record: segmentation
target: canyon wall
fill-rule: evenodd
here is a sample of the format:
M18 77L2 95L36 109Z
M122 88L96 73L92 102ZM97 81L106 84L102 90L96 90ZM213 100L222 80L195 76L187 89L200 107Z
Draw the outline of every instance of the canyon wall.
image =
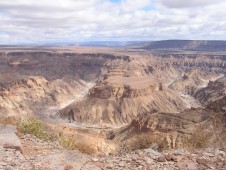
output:
M119 59L126 60L126 56L116 56L108 54L91 54L63 53L41 52L2 52L0 55L0 108L1 116L7 117L8 116L24 117L30 115L36 115L40 114L50 107L59 105L63 103L67 103L74 100L75 96L88 87L89 83L92 83L105 71L101 69L108 60Z
M63 118L65 117L72 121L91 124L97 124L101 126L106 126L113 125L120 126L131 122L137 115L152 111L167 112L179 112L188 108L197 107L201 106L198 98L194 96L199 90L207 86L209 81L217 79L221 77L225 74L225 56L186 55L168 55L131 55L127 61L122 60L120 61L114 60L108 63L106 71L96 83L87 96L78 102L72 104L58 112L58 115Z

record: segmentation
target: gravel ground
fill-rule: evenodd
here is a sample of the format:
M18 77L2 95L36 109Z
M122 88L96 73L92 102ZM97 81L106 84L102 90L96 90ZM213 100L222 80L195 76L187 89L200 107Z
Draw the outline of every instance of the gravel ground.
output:
M226 170L226 156L225 149L213 148L209 148L198 150L193 153L180 149L181 150L174 150L161 153L152 149L139 150L129 153L118 155L109 155L105 156L89 155L81 153L78 151L71 151L63 149L57 142L46 142L38 139L31 135L25 135L20 138L23 148L23 154L18 150L0 147L0 170L81 170L79 169L88 170L97 170L106 169L123 170L127 169L134 170L158 170L174 170L178 169L185 170L206 170L211 169L222 170Z

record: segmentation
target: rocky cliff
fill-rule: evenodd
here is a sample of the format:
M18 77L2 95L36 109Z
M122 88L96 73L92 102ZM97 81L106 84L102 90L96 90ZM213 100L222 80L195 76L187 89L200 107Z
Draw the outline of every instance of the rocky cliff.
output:
M100 53L95 53L55 52L31 52L26 51L1 52L0 63L0 89L1 113L6 116L9 115L18 116L22 115L54 113L61 109L55 116L68 119L75 122L94 124L102 126L121 125L129 123L139 114L156 110L160 112L179 112L187 108L198 107L204 102L199 103L198 91L204 88L211 81L219 76L225 74L226 62L224 56L220 55L161 54L139 53L129 54L120 52L120 54ZM93 86L90 86L90 81Z
M0 111L2 117L13 116L23 117L26 115L35 115L43 113L47 109L51 107L58 107L58 105L64 105L73 101L77 94L81 94L79 92L88 88L90 82L94 82L100 76L105 63L109 60L127 60L126 56L116 56L108 54L91 54L63 53L41 52L24 52L2 52L0 56Z
M110 125L120 125L131 122L137 115L151 111L156 110L163 112L179 112L187 108L202 106L201 105L198 100L194 98L194 93L208 85L209 80L217 79L224 74L225 68L224 56L207 56L199 55L195 56L185 55L146 55L144 56L130 56L128 61L111 61L107 66L106 73L99 79L94 87L90 90L88 95L83 99L63 109L59 113L60 117L66 117L73 121L84 122L92 124L97 124L101 126Z
M161 147L161 145L167 146L169 148L188 148L192 147L197 149L198 147L209 146L221 147L225 146L226 137L226 133L225 129L226 125L226 110L225 105L226 105L225 82L225 76L213 82L211 80L207 87L203 88L196 93L195 97L203 104L202 107L194 108L183 110L178 113L171 113L154 111L141 114L138 115L137 118L133 119L130 124L118 130L114 130L116 135L115 140L120 143L121 142L133 143L132 148L135 138L139 138L140 142L146 141L142 144L147 147L155 143Z
M223 99L226 95L226 76L224 76L214 81L209 81L208 85L204 88L200 89L195 95L195 96L200 102L204 104L208 104L217 100Z

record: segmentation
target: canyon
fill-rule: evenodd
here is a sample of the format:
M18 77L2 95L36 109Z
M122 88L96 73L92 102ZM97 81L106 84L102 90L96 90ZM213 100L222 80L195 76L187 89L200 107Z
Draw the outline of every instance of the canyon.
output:
M168 52L148 50L152 48L158 49L158 43L142 47L143 50L131 47L78 47L74 46L60 47L2 47L0 51L0 117L1 121L9 119L20 121L32 117L45 123L51 131L58 135L72 135L77 140L90 145L95 144L94 148L97 153L111 154L117 152L128 152L149 147L155 144L158 150L164 149L187 148L191 147L191 140L207 140L208 135L208 144L202 146L225 148L226 134L226 54L203 52L204 44L212 47L211 43L189 42L182 50L199 46L199 50L191 52L169 50L168 42L161 47L168 48ZM207 135L201 138L200 133ZM141 142L146 142L144 147Z

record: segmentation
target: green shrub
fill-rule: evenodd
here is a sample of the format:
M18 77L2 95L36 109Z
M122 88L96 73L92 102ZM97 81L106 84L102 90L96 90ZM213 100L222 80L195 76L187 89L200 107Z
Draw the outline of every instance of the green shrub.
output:
M47 140L55 140L56 138L56 136L54 134L50 133L47 131L45 126L42 122L38 120L33 118L28 118L30 119L27 119L23 121L19 124L19 129L22 133L27 134L32 134L38 138L40 139Z
M51 134L48 130L47 132L47 128L44 123L39 120L32 118L30 118L23 121L19 124L19 131L23 133L24 134L32 134L38 138L44 140L52 140L50 141L56 140L58 141L60 145L66 149L71 150L79 150L79 151L84 153L91 154L95 153L95 148L90 146L91 145L86 144L83 142L78 142L76 141L74 136L69 136L63 135L57 136L52 133Z

